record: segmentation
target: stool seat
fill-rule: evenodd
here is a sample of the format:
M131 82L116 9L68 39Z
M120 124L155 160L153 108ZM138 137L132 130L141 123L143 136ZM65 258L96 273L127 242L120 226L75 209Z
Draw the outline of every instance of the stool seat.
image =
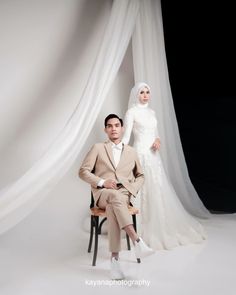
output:
M90 208L90 211L91 215L95 216L106 217L106 211L103 209L96 207L92 207L94 208ZM139 210L138 209L134 207L129 205L128 207L130 215L138 214L139 212Z

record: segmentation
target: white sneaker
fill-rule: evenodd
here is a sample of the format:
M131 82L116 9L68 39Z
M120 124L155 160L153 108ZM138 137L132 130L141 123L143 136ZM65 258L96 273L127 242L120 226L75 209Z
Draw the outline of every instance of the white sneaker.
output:
M143 240L141 239L143 238L139 238L139 242L136 241L135 244L134 249L137 260L138 259L154 254L154 250L147 246Z
M111 262L111 279L116 280L120 280L125 279L124 273L122 271L120 267L120 264L118 260L114 257L112 257Z

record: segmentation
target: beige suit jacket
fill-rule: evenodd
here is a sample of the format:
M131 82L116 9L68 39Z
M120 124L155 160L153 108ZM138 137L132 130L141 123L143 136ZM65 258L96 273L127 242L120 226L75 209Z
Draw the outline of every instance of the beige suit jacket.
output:
M120 183L134 196L136 195L142 185L144 181L144 177L138 157L135 150L129 145L124 145L120 160L117 167L115 167L112 151L112 147L110 141L103 143L98 143L93 146L86 156L80 168L79 173L80 178L89 183L91 187L96 205L96 203L100 196L104 188L97 187L98 183L101 179L113 179Z

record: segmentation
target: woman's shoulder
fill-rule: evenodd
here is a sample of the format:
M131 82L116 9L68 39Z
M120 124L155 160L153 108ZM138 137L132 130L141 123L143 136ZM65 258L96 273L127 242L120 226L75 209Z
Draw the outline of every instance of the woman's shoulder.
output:
M126 114L131 114L135 112L136 108L137 107L133 106L129 108L126 112Z
M155 110L149 106L148 107L147 109L150 111L155 113Z
M155 115L156 114L155 110L149 107L148 108L149 112Z
M135 107L133 107L129 108L126 112L125 117L129 117L130 118L134 116L136 112Z

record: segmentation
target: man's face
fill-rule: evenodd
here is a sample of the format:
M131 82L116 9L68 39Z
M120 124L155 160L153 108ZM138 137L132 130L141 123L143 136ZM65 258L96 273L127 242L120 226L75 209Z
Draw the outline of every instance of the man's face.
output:
M108 136L108 137L111 141L120 140L123 134L123 127L122 127L120 122L119 119L115 118L113 118L108 120L107 125L105 128L105 131Z

